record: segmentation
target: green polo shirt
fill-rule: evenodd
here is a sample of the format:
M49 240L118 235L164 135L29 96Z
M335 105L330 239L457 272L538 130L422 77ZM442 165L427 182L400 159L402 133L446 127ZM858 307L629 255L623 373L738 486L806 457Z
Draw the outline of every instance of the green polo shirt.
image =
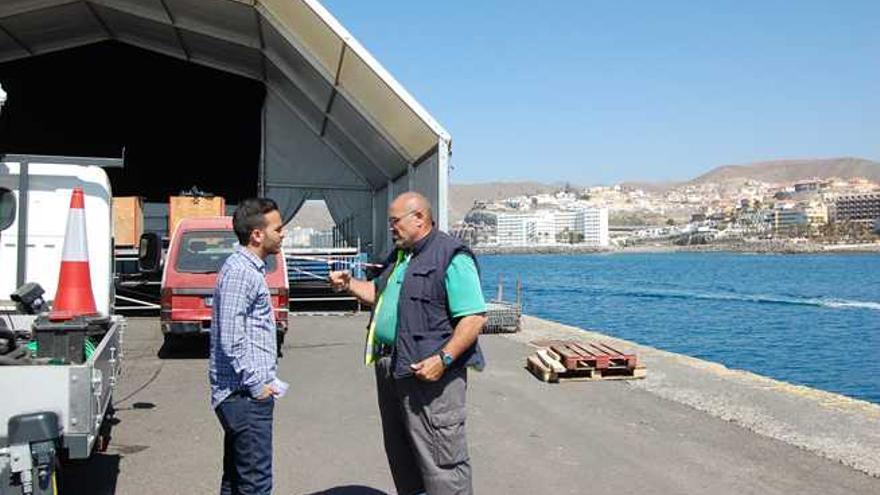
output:
M451 316L455 318L486 312L486 306L481 289L479 277L474 261L468 254L460 253L453 257L446 272L445 281L448 303ZM380 296L381 300L376 316L375 337L378 342L391 345L395 343L396 335L399 297L405 273L409 263L411 255L407 255L394 269L388 280L387 284Z

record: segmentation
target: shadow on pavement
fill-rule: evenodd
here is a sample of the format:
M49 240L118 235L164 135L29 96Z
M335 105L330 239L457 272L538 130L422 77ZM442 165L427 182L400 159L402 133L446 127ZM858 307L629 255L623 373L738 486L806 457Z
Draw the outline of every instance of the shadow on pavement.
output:
M165 339L163 344L157 353L157 357L161 359L207 359L209 356L209 347L210 339L208 335L196 335L192 336L176 336Z
M386 492L365 486L355 485L348 485L346 486L335 487L325 491L315 492L308 495L390 495Z
M119 473L119 466L121 459L120 454L94 453L90 459L82 461L69 462L64 465L62 469L60 492L66 495L111 495L116 493L116 486Z

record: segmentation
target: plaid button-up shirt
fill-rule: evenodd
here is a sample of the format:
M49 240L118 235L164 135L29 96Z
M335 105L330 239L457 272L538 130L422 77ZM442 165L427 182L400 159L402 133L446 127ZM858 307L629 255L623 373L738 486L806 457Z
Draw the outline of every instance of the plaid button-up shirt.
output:
M277 367L277 350L276 327L268 287L265 280L266 268L265 262L244 247L240 247L228 258L219 272L215 288L212 315L209 373L211 388L211 404L214 409L232 393L243 391L254 397L259 396L264 386L275 380Z

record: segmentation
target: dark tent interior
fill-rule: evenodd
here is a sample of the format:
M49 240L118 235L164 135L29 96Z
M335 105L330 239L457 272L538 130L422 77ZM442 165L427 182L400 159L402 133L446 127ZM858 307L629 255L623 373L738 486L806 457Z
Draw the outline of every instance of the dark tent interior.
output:
M261 110L266 90L261 82L112 41L100 43L0 64L0 82L9 96L0 118L0 152L9 153L102 157L125 158L125 169L107 169L115 196L141 196L152 202L166 202L168 197L195 186L201 190L224 196L229 204L257 193L261 131Z

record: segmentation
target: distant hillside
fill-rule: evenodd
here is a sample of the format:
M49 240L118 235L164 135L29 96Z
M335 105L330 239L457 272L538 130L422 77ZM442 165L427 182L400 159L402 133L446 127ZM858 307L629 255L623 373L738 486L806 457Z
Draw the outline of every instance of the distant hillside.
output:
M535 182L491 182L487 183L467 184L451 184L449 188L449 225L463 219L476 200L498 200L520 195L549 193L557 191L564 187L565 183L546 184ZM571 188L580 189L582 187L571 184Z
M696 184L710 182L718 183L745 179L749 178L773 183L778 182L793 182L801 179L838 177L843 178L863 177L873 181L880 181L880 163L857 158L844 157L846 158L816 159L804 159L769 161L758 162L746 165L729 165L718 167L694 179L689 183Z
M681 182L651 182L627 181L619 184L624 187L629 187L653 193L663 193L673 189L681 185Z
M718 167L690 181L691 184L735 181L749 178L769 182L793 182L801 179L837 177L844 178L863 177L880 183L880 163L858 158L834 158L830 159L809 159L766 161L743 165L729 165ZM559 190L566 186L564 182L545 183L533 182L490 182L471 184L449 184L449 224L462 220L477 199L492 201L520 195L551 193ZM323 202L317 201L307 201L291 225L324 229L332 227L333 222ZM627 182L622 184L654 192L661 192L677 187L682 183ZM580 190L582 186L569 184L573 189Z

